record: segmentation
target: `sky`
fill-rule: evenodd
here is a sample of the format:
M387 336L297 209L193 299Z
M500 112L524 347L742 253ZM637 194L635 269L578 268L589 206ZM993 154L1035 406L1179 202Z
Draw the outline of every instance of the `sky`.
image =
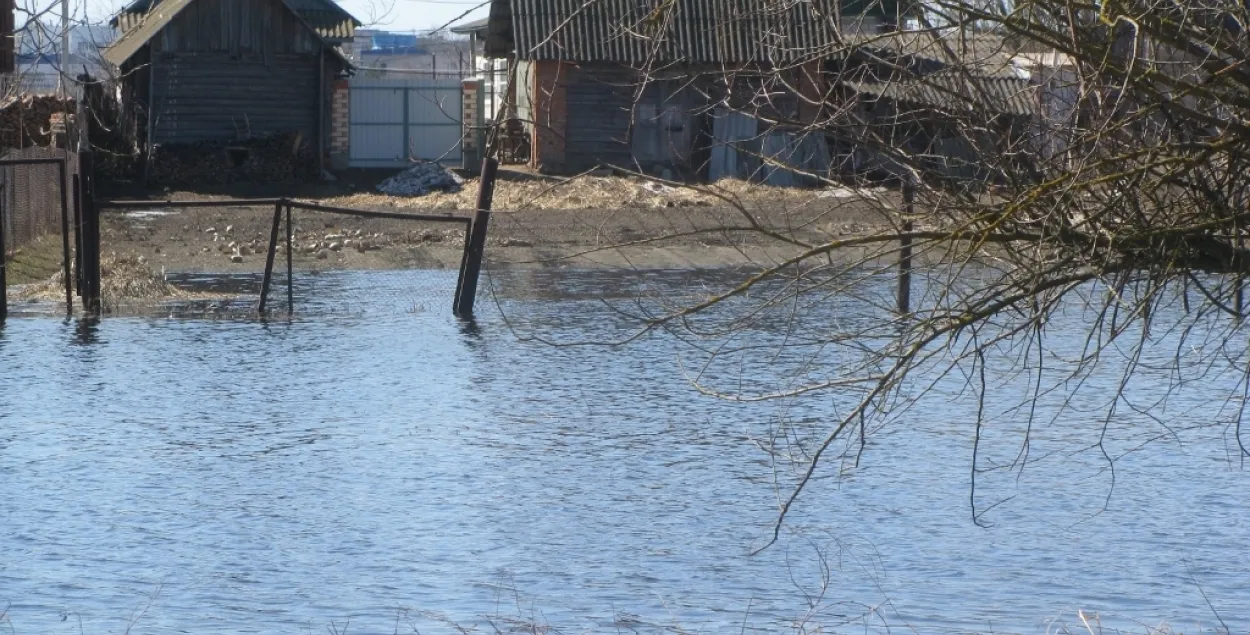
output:
M464 21L488 16L487 5L477 8L484 0L338 0L341 6L371 28L393 31L425 31L445 25L467 11L471 11ZM76 0L75 15L81 16L85 10L88 21L97 22L106 20L127 2L122 0Z

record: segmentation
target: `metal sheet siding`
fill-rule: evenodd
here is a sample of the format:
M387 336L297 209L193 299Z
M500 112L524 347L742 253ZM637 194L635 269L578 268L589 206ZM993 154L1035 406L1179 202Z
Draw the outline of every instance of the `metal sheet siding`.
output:
M317 90L318 64L316 55L283 53L270 55L264 62L250 56L241 58L225 52L165 55L155 67L153 96L154 138L155 143L175 143L208 140L227 140L250 136L302 132L308 142L315 143L317 127Z
M893 17L898 7L895 0L841 3L831 0L792 1L788 0L668 0L657 2L639 2L635 0L509 0L515 49L522 59L580 61L607 61L633 64L659 62L738 63L792 61L811 57L817 50L835 48L839 41L837 26L840 15L872 14Z
M397 80L365 77L351 79L350 108L350 167L401 167L410 164L411 160L436 160L454 163L462 159L460 144L463 133L461 120L463 89L459 79L435 79L413 78Z

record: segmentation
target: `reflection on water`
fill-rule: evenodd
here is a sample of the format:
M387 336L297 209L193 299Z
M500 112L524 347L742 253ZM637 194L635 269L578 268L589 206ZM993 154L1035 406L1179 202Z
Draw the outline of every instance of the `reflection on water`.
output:
M332 623L353 633L454 632L448 623L506 630L516 621L552 624L564 632L647 631L666 626L701 632L778 632L801 620L834 632L1045 632L1049 618L1096 610L1156 624L1165 617L1189 634L1215 624L1197 583L1236 633L1248 631L1250 524L1245 522L1248 479L1230 450L1225 405L1233 383L1214 373L1151 410L1177 432L1174 439L1130 412L1108 434L1117 462L1114 496L1102 453L1090 450L1088 433L1101 427L1098 386L1066 417L1036 429L1028 470L991 469L1012 463L1021 420L1004 401L984 441L979 490L990 527L977 528L968 516L972 402L945 383L873 437L861 464L833 457L803 498L779 545L749 557L769 537L777 509L776 482L790 482L800 464L774 460L756 443L776 433L823 435L846 406L830 395L759 404L735 404L698 396L683 379L699 352L658 333L623 347L555 347L524 339L537 333L558 341L621 339L634 332L634 315L675 289L696 297L732 279L731 274L528 271L495 275L476 322L457 321L447 308L456 272L360 272L321 275L298 284L295 319L261 322L238 312L228 321L195 310L101 320L11 319L0 333L0 605L18 633L124 632L133 613L149 608L130 632L322 632ZM776 354L740 359L707 375L712 382L779 381L799 368L799 359ZM761 319L750 326L752 343L780 342L781 326ZM1081 322L1048 326L1059 355ZM829 314L828 328L864 317L848 304ZM259 283L243 278L207 281L243 293ZM1143 383L1129 398L1160 391Z

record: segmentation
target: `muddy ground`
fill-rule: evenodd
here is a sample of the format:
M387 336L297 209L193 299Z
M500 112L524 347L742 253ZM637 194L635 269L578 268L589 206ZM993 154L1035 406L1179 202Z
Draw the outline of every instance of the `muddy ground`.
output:
M682 268L727 266L773 262L798 252L788 240L817 244L887 222L897 197L888 190L787 190L737 183L713 190L695 191L616 177L570 181L522 177L502 180L497 189L487 245L488 267L603 267ZM155 210L108 212L102 226L102 246L106 254L140 257L155 270L202 272L256 271L263 268L274 210L269 207L190 209L171 206ZM463 225L399 220L378 220L296 210L294 217L294 266L300 270L419 268L458 268L463 248ZM477 184L470 180L463 191L408 198L377 195L368 188L324 185L285 194L320 204L390 212L470 216ZM146 196L178 201L233 199L229 193L150 192ZM277 191L246 189L234 193L238 196L275 196ZM279 231L279 255L284 254L285 226Z
M794 243L819 244L889 223L899 202L891 190L783 189L736 183L711 190L689 190L620 177L565 180L514 175L499 182L489 229L485 263L488 268L534 267L677 269L741 266L755 268L791 257L803 249ZM221 208L184 208L177 201L237 201L247 198L286 197L320 204L396 213L431 214L463 219L471 215L477 184L470 179L463 191L408 198L378 195L368 186L343 182L305 186L255 186L212 191L110 192L106 198L174 201L155 208L105 211L100 236L105 259L145 266L159 279L161 273L244 273L264 270L274 212L273 207L242 204ZM293 267L298 271L345 269L458 268L462 259L465 224L378 219L296 210L293 217ZM20 249L8 263L9 284L46 283L61 267L61 236L53 234ZM285 224L279 230L276 269L285 269ZM382 177L373 173L363 183L374 183Z

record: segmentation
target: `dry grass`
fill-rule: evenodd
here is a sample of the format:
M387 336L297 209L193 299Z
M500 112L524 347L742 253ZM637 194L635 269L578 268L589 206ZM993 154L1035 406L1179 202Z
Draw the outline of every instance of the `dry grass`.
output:
M36 283L44 280L62 270L63 253L60 233L41 236L30 243L21 247L7 259L6 266L7 282L12 285Z
M684 207L722 207L733 201L749 208L768 206L795 209L820 202L827 202L831 196L851 196L850 190L784 188L732 180L723 180L709 186L672 186L635 177L604 177L582 176L566 179L501 180L496 186L493 207L498 210L544 209L622 209ZM418 197L398 197L371 192L333 198L329 204L357 208L380 208L450 210L469 210L475 207L479 179L467 179L462 191L456 193L436 192Z
M109 312L125 303L171 300L212 299L220 297L216 295L189 292L167 282L162 274L153 271L136 256L114 256L104 258L101 264L101 300L105 311ZM17 300L36 300L59 301L64 299L64 273L58 271L49 278L23 287L13 295Z

